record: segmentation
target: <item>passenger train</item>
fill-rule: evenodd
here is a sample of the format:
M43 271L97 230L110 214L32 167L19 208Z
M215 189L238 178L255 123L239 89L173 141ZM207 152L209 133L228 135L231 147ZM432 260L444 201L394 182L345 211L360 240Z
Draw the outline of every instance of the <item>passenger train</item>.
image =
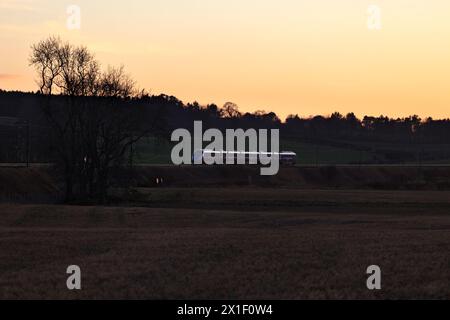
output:
M223 163L226 164L228 159L230 160L232 159L234 164L237 164L239 157L245 157L245 164L260 164L260 157L263 155L268 157L272 157L279 154L279 161L281 165L295 165L297 160L297 156L295 152L288 151L276 152L257 152L235 151L228 151L206 150L195 150L192 156L192 163L196 164L197 163L205 164L206 163L213 163L214 159L221 155L223 158Z

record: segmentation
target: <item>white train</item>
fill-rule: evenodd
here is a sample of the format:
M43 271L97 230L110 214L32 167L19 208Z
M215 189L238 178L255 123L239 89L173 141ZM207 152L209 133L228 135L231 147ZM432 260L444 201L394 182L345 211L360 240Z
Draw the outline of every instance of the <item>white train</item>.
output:
M283 151L278 153L272 152L257 152L235 151L227 151L205 150L195 150L192 156L192 163L212 163L217 156L220 155L223 157L223 163L227 163L227 159L233 160L236 165L238 157L245 157L245 164L255 163L260 164L259 158L263 155L270 157L270 156L279 155L279 160L281 165L295 165L297 160L297 156L295 152L287 151Z

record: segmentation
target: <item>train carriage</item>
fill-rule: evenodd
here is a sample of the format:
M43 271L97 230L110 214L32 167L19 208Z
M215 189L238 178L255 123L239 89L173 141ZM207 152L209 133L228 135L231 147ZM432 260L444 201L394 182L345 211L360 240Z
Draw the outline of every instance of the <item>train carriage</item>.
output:
M193 164L213 164L215 159L221 156L224 164L231 162L235 164L239 164L238 160L241 159L245 160L245 164L261 164L260 160L262 156L268 157L272 157L278 155L279 159L281 165L295 165L296 163L297 157L296 153L291 151L273 152L258 152L236 151L228 151L206 150L198 150L193 153L192 160Z

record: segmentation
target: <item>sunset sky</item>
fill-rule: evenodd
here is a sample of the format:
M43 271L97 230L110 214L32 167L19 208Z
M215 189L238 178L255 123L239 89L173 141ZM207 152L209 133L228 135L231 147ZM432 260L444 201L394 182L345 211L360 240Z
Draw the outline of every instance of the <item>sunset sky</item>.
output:
M438 118L450 117L450 1L446 0L205 0L130 0L126 1L102 0L0 0L0 89L36 90L34 70L27 65L30 45L50 35L56 35L75 44L84 44L93 51L104 66L123 64L139 86L155 94L164 93L176 96L185 102L197 100L202 104L233 101L244 111L266 110L275 112L283 118L292 113L304 116L354 111L358 116L383 114L395 117L413 114ZM71 3L81 7L81 30L69 30L65 24L68 16L66 9ZM377 5L381 10L381 30L370 30L367 26L369 5Z

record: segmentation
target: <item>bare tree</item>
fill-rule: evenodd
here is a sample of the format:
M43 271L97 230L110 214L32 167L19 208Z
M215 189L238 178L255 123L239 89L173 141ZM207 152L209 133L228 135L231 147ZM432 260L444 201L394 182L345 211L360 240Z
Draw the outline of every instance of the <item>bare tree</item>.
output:
M61 71L60 64L58 60L58 53L60 49L61 42L59 38L51 37L32 46L32 52L29 59L31 65L33 65L38 73L39 78L38 78L37 82L40 92L44 94L52 94L52 90L54 86L55 79L60 76Z
M53 129L55 138L54 145L58 158L64 169L66 188L66 200L71 201L75 195L87 196L102 201L106 199L111 166L121 163L128 147L150 131L138 126L140 109L130 107L130 99L136 93L134 81L126 74L123 67L116 68L110 67L103 73L100 69L100 65L90 51L85 47L76 47L55 37L51 37L32 46L30 64L35 67L39 76L38 84L42 93L46 98L42 108ZM63 105L52 97L58 93L65 99Z

